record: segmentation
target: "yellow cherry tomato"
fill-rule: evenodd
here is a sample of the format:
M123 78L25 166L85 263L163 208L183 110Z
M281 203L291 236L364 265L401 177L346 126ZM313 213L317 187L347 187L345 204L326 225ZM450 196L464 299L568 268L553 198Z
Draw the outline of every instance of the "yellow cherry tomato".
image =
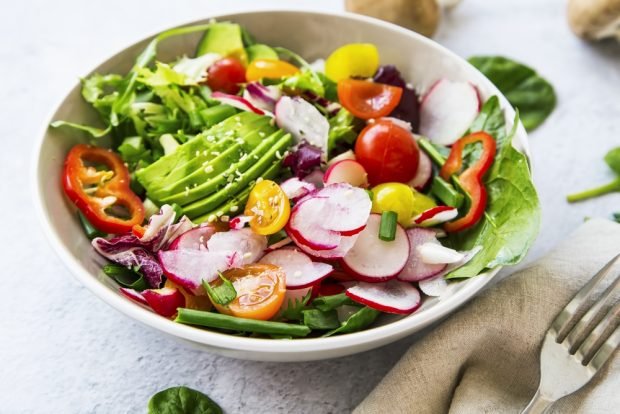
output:
M412 218L422 212L436 205L432 199L416 191L407 185L400 183L386 183L375 186L372 190L373 195L372 210L373 213L381 213L385 211L394 211L398 216L398 221L402 226L407 227L411 226Z
M268 180L262 180L255 185L251 191L246 205L244 214L251 217L250 226L254 232L263 235L269 235L279 232L286 224L290 216L290 203L288 198L279 185L272 181Z
M268 264L251 264L236 268L230 269L222 273L224 277L231 281L237 294L236 298L225 306L214 303L215 308L221 313L242 318L261 320L271 319L279 310L282 305L286 292L285 275L280 267ZM218 278L212 285L217 285L223 282Z
M325 63L325 74L331 79L336 82L353 77L361 77L365 78L372 77L379 67L379 56L377 48L373 44L361 43L351 43L343 46L335 50L327 59Z
M192 294L188 292L182 287L176 284L169 279L167 279L164 286L166 288L176 288L182 293L185 298L185 307L191 309L206 311L209 311L212 307L212 303L207 295L201 296L197 296Z
M273 59L254 59L248 66L246 70L246 78L247 82L257 81L265 78L272 79L276 79L297 74L299 70L297 67L285 61Z

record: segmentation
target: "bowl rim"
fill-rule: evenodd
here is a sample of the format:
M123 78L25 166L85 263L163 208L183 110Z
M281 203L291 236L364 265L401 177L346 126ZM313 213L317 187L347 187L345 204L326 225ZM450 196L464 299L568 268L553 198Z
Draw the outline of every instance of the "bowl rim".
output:
M53 106L45 120L35 141L31 160L30 183L36 214L50 245L74 277L93 293L111 307L136 321L172 336L210 347L261 354L298 354L308 352L337 351L354 346L363 350L372 348L371 344L384 345L415 332L448 315L481 291L495 276L500 270L501 266L467 280L467 284L445 301L441 301L420 313L414 313L403 318L377 327L349 334L324 338L303 338L287 341L281 341L265 338L238 337L182 324L166 319L131 301L107 287L91 274L62 243L60 238L51 225L51 219L43 204L43 185L38 179L38 170L42 147L50 123L70 92L66 93ZM270 8L266 9L233 12L204 18L167 27L133 42L101 61L87 73L92 74L101 65L127 49L152 38L163 31L174 28L198 24L212 19L223 20L229 19L233 20L240 15L254 15L280 13L284 14L291 13L342 18L372 24L409 36L467 65L471 66L467 61L440 44L417 33L388 22L374 18L348 12L334 11L320 11L305 9ZM500 99L504 113L513 111L503 94L481 74L481 78ZM529 159L527 135L524 130L519 133L524 152ZM342 355L359 352L355 351L341 353ZM72 88L79 86L78 82Z

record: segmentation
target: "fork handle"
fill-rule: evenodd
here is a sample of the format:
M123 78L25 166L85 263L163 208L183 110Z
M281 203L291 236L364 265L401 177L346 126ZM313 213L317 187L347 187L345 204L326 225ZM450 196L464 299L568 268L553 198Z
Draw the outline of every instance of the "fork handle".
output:
M547 410L555 401L550 399L546 397L541 394L540 389L537 389L536 393L527 406L523 410L520 414L544 414Z

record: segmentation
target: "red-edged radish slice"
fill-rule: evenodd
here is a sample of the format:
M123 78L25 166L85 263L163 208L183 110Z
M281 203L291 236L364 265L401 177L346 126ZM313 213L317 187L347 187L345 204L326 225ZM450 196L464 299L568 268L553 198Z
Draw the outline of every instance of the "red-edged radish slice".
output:
M245 225L249 223L251 221L252 217L253 216L240 215L233 218L229 221L229 228L233 230L239 230L245 227Z
M384 283L359 283L354 286L347 289L346 295L355 301L382 312L401 314L409 314L415 311L421 305L421 299L419 291L409 283L394 280Z
M121 287L122 288L119 288L120 293L127 297L128 298L142 305L149 306L148 302L146 300L142 294L142 293L133 289Z
M244 111L253 112L259 115L265 115L265 111L262 110L253 105L252 103L242 97L235 95L228 94L220 92L213 92L210 97L224 104L232 106L236 108Z
M256 262L263 255L267 245L267 238L254 232L249 228L245 228L238 230L231 230L227 232L219 232L214 234L207 242L207 247L210 252L236 252L240 255L234 263L234 267Z
M451 81L446 79L442 79L434 84L422 100L420 108L420 134L427 137L433 142L440 145L451 145L464 135L479 112L480 102L477 90L471 83Z
M316 190L316 186L309 182L303 181L296 177L288 179L281 183L280 187L282 190L290 200L295 201L299 199Z
M333 231L342 232L346 235L351 235L362 231L366 224L372 207L372 202L367 192L360 188L354 187L345 183L338 183L328 185L316 193L316 197L326 197L327 204L321 217L321 225L325 228Z
M452 220L457 217L458 211L456 208L448 206L436 206L438 207L433 207L425 211L418 215L413 218L413 223L417 225L424 227L429 227L433 226Z
M292 135L297 143L305 141L321 149L324 155L327 153L327 143L330 126L325 116L322 115L316 107L300 97L293 97L283 96L277 102L275 106L275 119L278 126Z
M386 281L396 277L407 263L410 249L406 233L401 226L397 224L395 240L391 241L384 241L378 238L381 216L377 214L371 214L366 227L360 234L355 244L342 260L342 266L359 280L376 283Z
M446 268L446 264L427 264L423 262L417 249L418 246L427 243L434 243L439 244L436 238L436 233L432 229L418 228L411 228L406 231L410 246L407 263L397 277L401 281L413 282L430 278L437 275Z
M266 248L266 252L269 252L274 251L290 244L294 242L293 241L290 237L286 237L281 240L277 242L270 245Z
M430 158L423 150L419 150L419 155L420 153L418 166L416 174L412 180L407 184L420 192L428 185L432 178L432 163Z
M339 244L334 249L328 250L317 250L313 249L296 237L294 232L288 232L289 236L300 249L314 258L328 260L343 258L355 243L359 234L351 236L341 236Z
M448 264L457 263L461 261L465 258L465 254L459 252L444 246L438 243L430 242L429 242L416 246L416 250L423 263L430 264Z
M294 249L281 249L266 254L260 261L260 263L272 264L280 267L284 272L286 276L286 285L287 289L299 289L308 287L313 285L329 275L333 269L331 265L324 263L314 263L306 254Z
M336 248L340 242L341 237L339 233L326 229L321 225L326 211L327 199L320 197L311 197L303 200L294 207L291 212L291 216L286 228L290 237L313 250L331 250Z
M163 288L161 289L151 289L143 291L142 295L152 309L158 314L165 317L171 317L177 313L177 308L181 307L185 307L185 297L177 288Z
M178 249L177 250L159 251L158 256L160 262L165 273L171 281L197 295L204 295L205 293L201 283L203 279L210 282L218 278L218 273L228 269L237 261L240 254L236 252L212 252L200 250Z
M352 160L342 160L331 165L326 171L323 178L325 185L340 183L347 183L355 187L360 187L365 188L369 186L367 173L362 165L356 161Z
M356 159L355 153L351 150L349 150L336 156L330 159L327 163L328 167L340 161L348 160L352 160L355 161Z
M438 297L444 295L448 288L448 283L441 274L440 276L427 279L423 280L419 282L419 288L425 295L434 297Z
M215 227L208 225L207 225L194 228L182 234L171 243L168 250L183 249L206 250L207 242L216 231Z

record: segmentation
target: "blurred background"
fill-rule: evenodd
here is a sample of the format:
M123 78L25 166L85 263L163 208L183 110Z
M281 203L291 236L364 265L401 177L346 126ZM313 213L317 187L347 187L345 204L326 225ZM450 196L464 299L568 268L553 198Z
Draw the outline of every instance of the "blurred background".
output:
M67 413L143 413L150 395L168 386L187 385L207 393L229 412L285 412L348 413L377 383L416 337L364 354L330 361L288 364L262 363L227 359L187 348L113 311L76 282L48 246L33 215L28 176L33 145L47 116L70 88L100 62L135 41L169 27L214 15L246 10L281 8L343 12L345 2L330 0L262 1L180 0L108 0L104 2L23 0L3 4L0 20L0 79L4 80L0 112L3 130L0 170L1 217L6 218L2 232L9 247L0 250L6 296L0 303L0 413L58 412ZM543 224L540 236L527 261L539 257L579 225L587 216L609 217L620 208L620 195L616 194L575 205L566 204L565 195L614 178L601 159L609 149L620 144L620 98L620 45L615 41L589 42L574 35L567 21L567 0L464 0L453 9L438 10L433 39L465 58L474 55L505 55L533 67L555 87L558 106L544 124L530 134L534 173L543 208ZM593 5L606 2L582 0ZM54 176L48 185L58 185ZM415 3L411 0L388 3Z

